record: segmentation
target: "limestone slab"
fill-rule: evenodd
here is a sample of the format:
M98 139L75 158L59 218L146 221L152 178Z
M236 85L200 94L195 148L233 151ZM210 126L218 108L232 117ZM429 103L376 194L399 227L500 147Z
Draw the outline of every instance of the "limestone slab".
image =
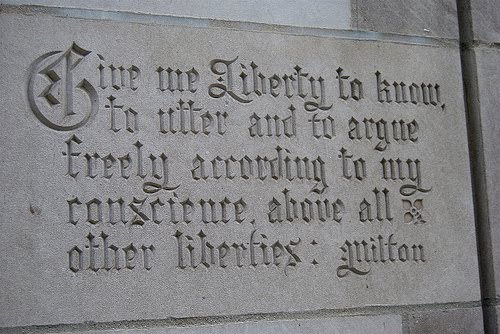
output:
M32 5L56 7L63 9L68 8L87 9L99 11L94 13L96 18L109 12L127 12L160 15L170 15L183 17L252 22L271 24L340 29L349 29L351 22L351 7L350 0L319 0L315 1L299 0L289 1L285 0L271 1L258 0L244 1L234 1L212 0L208 1L198 0L172 0L168 1L156 0L141 1L125 0L101 1L97 0L85 1L72 0L68 1L60 0L2 0L0 3L18 5Z
M0 327L111 321L350 308L355 307L473 301L479 299L475 240L459 49L210 28L196 28L2 13L0 21L0 60L6 72L0 86L2 99L0 143L2 196L0 245L2 272L0 279Z
M389 32L401 34L451 38L458 39L458 26L456 2L452 0L438 1L425 0L421 1L398 0L378 2L367 0L358 0L353 3L352 11L353 27L363 30L367 30L379 32Z
M482 311L480 307L474 308L437 310L414 313L409 316L408 331L409 334L435 334L458 333L477 334L484 333Z
M490 43L500 43L500 6L498 2L493 0L481 1L474 0L470 2L471 10L474 39Z
M401 317L398 315L386 315L382 316L362 316L328 319L300 320L290 320L258 322L250 322L202 326L174 327L167 327L144 329L131 329L115 330L93 331L77 332L75 333L102 334L158 334L162 333L171 334L219 334L229 333L260 334L286 333L293 334L307 333L326 334L402 334Z

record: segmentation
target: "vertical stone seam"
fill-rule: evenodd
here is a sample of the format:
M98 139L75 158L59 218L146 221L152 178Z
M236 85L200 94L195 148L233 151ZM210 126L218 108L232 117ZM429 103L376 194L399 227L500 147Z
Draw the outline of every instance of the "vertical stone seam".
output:
M359 30L359 21L358 4L358 0L350 0L350 4L351 20L351 30Z
M356 17L356 30L359 30L359 15L358 0L354 0L355 5Z
M493 267L493 258L491 232L489 217L489 211L483 138L477 65L474 44L473 25L470 0L457 0L457 9L459 28L460 49L464 92L464 99L466 110L466 117L473 197L477 247L482 309L483 313L484 330L486 334L494 334L498 333L496 312L494 307L496 298L495 278Z
M410 314L406 313L402 313L401 315L402 321L402 334L410 334Z

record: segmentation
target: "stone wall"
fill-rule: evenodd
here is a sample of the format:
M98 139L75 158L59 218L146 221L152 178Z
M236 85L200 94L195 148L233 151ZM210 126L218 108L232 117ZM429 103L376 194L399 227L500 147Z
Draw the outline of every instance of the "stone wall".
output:
M282 333L497 333L498 232L493 213L500 199L497 141L500 121L496 111L500 99L498 55L500 11L495 2L455 1L254 1L30 1L2 0L0 7L0 59L6 74L0 86L3 118L0 136L2 199L0 245L3 269L0 279L0 331L11 333Z

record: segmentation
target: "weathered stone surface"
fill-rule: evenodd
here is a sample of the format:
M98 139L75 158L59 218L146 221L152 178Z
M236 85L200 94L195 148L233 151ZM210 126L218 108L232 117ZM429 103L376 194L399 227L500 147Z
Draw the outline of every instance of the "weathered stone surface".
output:
M471 8L473 25L474 39L492 43L500 43L500 7L498 1L492 0L471 0Z
M475 240L459 53L459 49L277 34L113 22L2 13L0 21L0 60L6 72L0 86L2 115L0 180L2 187L0 248L3 273L0 277L0 327L9 326L316 310L383 305L402 305L479 300Z
M381 32L389 32L402 34L431 36L451 38L458 38L458 27L456 1L452 0L438 1L427 0L417 1L404 0L384 1L356 0L352 8L353 27L363 30L367 30Z
M496 309L496 314L497 328L500 328L500 306L497 306Z
M384 315L382 316L362 316L328 319L300 320L290 320L258 322L250 322L192 327L166 327L146 329L134 329L103 331L86 331L80 333L97 334L118 334L122 333L131 334L158 334L162 333L169 334L222 334L226 333L263 334L285 333L294 334L310 333L321 334L401 334L402 332L401 317L397 315Z
M409 316L409 321L408 326L409 330L408 334L457 334L461 333L474 334L479 334L484 333L483 326L482 311L480 307L475 308L465 309L458 309L438 310L415 313Z
M200 0L172 0L168 1L158 0L148 0L139 2L131 0L116 0L106 1L92 0L88 1L70 0L2 0L1 3L10 4L20 4L50 6L66 8L72 8L93 9L113 12L118 11L159 15L171 15L176 16L261 23L324 28L349 29L351 22L351 9L350 0L318 0L314 1L302 0L281 0L267 1L263 0L237 1L212 0L208 1ZM94 16L99 17L103 12L96 12Z
M485 166L484 175L486 180L487 192L484 197L487 202L488 218L489 222L482 222L482 224L488 224L490 229L489 234L491 241L492 262L487 263L488 267L493 269L494 279L489 280L495 283L496 297L498 298L500 294L500 224L497 217L497 209L500 204L500 185L498 181L500 177L500 150L496 144L500 139L500 115L498 111L498 101L500 101L500 91L496 88L496 84L500 79L500 50L485 48L475 48L476 55L479 96L477 102L479 104L481 115L481 134L478 131L476 140L481 140L483 145L484 151Z

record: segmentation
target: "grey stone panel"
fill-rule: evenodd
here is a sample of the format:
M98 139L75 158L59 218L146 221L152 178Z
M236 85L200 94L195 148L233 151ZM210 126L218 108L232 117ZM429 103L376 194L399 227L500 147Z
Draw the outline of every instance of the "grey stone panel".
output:
M362 30L366 30L380 32L388 32L412 35L418 35L458 39L458 23L457 16L456 1L452 0L435 1L431 0L414 1L409 0L374 1L368 0L356 0L352 2L353 15L352 13L353 27Z
M490 43L500 43L500 5L498 1L492 0L471 0L471 10L473 26L474 39Z
M2 185L0 249L2 272L0 276L0 327L266 313L475 301L479 299L476 249L459 50L452 48L243 31L217 28L195 28L3 13L0 18L0 61L5 73L1 82L0 181Z
M66 8L76 8L93 9L105 11L122 11L138 13L212 19L222 20L252 22L271 24L299 26L322 28L349 29L351 22L351 11L350 0L318 0L314 1L302 0L278 0L270 1L262 0L240 1L210 0L172 0L168 1L158 0L135 1L131 0L116 0L108 1L92 0L88 1L70 0L2 0L0 3L9 4L50 6Z
M475 308L453 309L441 310L437 310L415 313L410 315L408 319L408 334L479 334L484 333L483 324L482 311L480 307Z
M203 326L175 327L167 327L144 329L133 329L75 332L70 332L77 334L227 334L239 333L244 334L273 334L277 333L300 334L306 333L323 334L402 334L401 316L397 315L384 315L380 316L360 316L329 319L299 320L293 320L250 322L226 324Z

